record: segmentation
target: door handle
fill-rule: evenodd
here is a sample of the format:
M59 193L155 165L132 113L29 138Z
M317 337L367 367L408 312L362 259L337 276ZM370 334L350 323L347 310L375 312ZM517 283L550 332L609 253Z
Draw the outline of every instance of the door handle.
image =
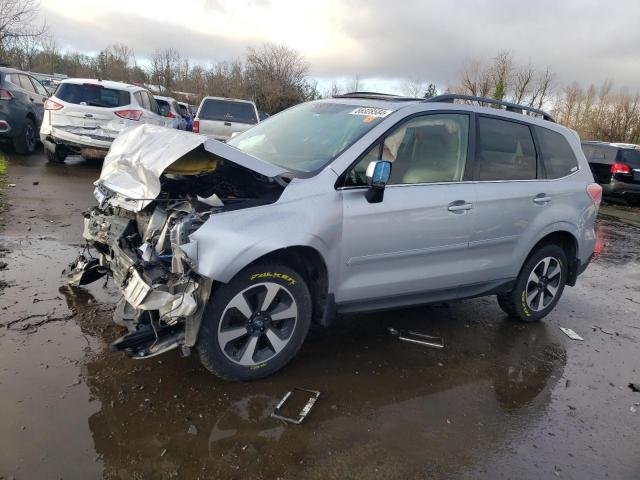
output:
M462 213L465 211L471 210L472 209L472 205L471 203L467 203L463 200L458 200L460 201L455 201L450 203L448 206L448 211L456 213Z
M539 205L543 205L548 203L551 201L551 197L543 193L539 194L534 197L533 202Z

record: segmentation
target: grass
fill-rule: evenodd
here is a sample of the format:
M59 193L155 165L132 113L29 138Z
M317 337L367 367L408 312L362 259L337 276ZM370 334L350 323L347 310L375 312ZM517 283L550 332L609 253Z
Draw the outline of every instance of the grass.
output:
M4 199L5 195L4 196L6 185L6 177L8 165L6 158L2 152L0 152L0 214L5 208L5 203Z

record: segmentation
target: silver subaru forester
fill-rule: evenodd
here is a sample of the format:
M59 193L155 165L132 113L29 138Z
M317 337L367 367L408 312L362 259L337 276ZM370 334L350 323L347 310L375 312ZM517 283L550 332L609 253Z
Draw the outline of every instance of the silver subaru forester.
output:
M594 224L601 196L582 151L578 134L556 123L543 111L495 100L449 94L424 100L369 93L356 93L298 105L274 116L224 143L186 132L145 125L122 132L110 149L94 192L99 204L86 212L84 236L98 255L78 257L69 273L69 282L83 285L108 273L122 294L113 319L130 330L112 346L136 358L146 358L177 348L186 355L195 347L205 367L226 379L247 380L266 377L286 365L301 347L312 322L328 326L336 315L496 294L500 307L510 316L526 321L540 320L554 308L567 284L572 286L590 261L595 243Z

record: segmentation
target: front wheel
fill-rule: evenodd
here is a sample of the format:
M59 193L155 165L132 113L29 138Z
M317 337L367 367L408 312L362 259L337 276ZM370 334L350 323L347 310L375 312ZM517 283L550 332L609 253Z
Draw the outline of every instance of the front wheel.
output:
M200 333L197 347L202 364L209 370L221 378L246 381L265 377L284 367L295 355L301 347L308 332L311 320L311 301L308 288L302 277L292 269L276 263L268 262L245 268L228 283L214 288L208 303Z
M550 244L543 246L535 251L524 264L517 278L514 289L507 294L497 296L499 305L503 311L510 316L526 322L538 321L550 313L557 303L561 296L566 282L568 272L566 255L563 249L557 245Z

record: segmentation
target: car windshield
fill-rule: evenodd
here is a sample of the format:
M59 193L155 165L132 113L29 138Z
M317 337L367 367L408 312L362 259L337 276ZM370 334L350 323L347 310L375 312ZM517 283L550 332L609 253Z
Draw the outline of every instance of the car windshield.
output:
M301 172L313 172L325 166L393 111L379 108L371 108L339 103L323 102L310 102L289 109L269 118L268 122L260 123L243 133L232 138L227 143L245 152L270 163L278 165L290 170Z
M253 103L234 101L210 99L206 99L203 103L199 115L199 120L205 120L222 121L252 124L258 123Z
M130 104L130 95L127 91L110 88L107 88L99 84L93 84L87 83L83 84L65 83L61 83L55 93L55 96L61 100L68 103L86 105L98 107L112 108L125 106Z

